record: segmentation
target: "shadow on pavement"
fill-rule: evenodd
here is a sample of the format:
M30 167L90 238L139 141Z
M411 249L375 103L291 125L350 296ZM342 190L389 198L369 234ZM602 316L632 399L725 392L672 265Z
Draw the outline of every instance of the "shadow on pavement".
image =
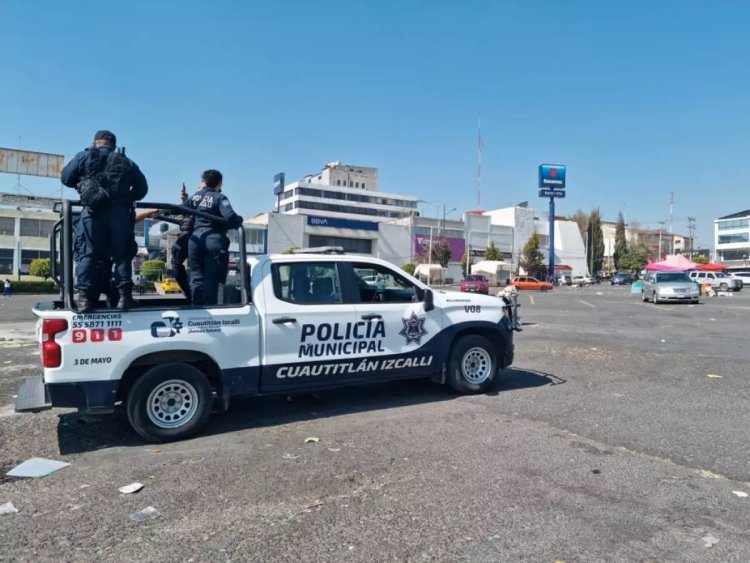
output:
M438 385L424 379L387 382L290 395L281 395L233 399L229 412L212 416L201 435L217 435L245 429L276 426L297 422L357 413L449 401L461 396L452 391L450 387ZM142 446L146 443L130 429L124 411L108 416L83 416L73 413L59 415L58 442L61 454L65 455L116 447ZM510 368L502 372L495 386L485 395L496 396L507 391L560 383L565 381L550 374Z

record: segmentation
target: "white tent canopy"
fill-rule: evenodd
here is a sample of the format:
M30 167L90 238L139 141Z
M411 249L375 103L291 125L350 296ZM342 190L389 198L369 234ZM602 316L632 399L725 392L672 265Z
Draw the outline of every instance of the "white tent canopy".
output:
M420 279L426 278L424 279L439 280L444 279L446 270L439 264L418 264L415 269L414 276Z
M502 281L513 276L513 268L512 263L501 261L482 260L471 266L471 274L483 274L491 277L491 281Z

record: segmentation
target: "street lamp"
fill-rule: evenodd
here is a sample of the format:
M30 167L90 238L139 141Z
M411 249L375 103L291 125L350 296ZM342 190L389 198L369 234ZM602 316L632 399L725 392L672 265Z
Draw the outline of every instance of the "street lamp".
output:
M660 221L658 222L659 226L659 243L658 256L658 260L661 261L662 259L662 234L663 226L667 223L664 221Z

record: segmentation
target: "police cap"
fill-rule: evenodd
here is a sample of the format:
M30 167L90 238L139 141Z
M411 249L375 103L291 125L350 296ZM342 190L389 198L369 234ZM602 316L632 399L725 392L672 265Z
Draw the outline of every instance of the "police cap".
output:
M116 147L116 138L115 134L110 131L106 130L100 130L95 133L94 141L101 140L106 141Z

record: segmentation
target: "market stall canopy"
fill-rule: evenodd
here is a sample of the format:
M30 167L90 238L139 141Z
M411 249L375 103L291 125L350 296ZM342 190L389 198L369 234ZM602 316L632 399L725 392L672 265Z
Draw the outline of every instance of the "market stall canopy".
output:
M669 255L664 261L652 263L646 266L646 270L653 271L683 271L695 269L698 265L681 255Z
M712 263L706 264L698 264L696 269L702 271L710 271L715 272L720 271L724 271L728 268L725 265Z
M414 276L420 278L429 278L442 279L444 276L445 269L439 264L418 264L414 272Z

